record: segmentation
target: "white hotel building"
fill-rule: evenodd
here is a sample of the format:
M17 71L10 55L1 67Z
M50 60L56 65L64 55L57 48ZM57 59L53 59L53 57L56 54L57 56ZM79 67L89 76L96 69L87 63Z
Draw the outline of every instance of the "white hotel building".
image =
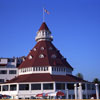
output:
M0 58L0 83L2 83L7 82L7 81L12 79L16 77L17 75L18 77L18 68L17 67L22 63L23 59L24 58L26 57L20 57L16 58L14 57L12 58Z
M95 87L93 83L89 82L88 82L77 77L72 75L73 68L71 66L61 54L59 50L52 44L53 36L52 38L51 33L45 22L43 22L40 28L37 33L37 35L35 39L37 42L37 43L32 49L29 53L26 58L18 68L18 76L5 83L1 84L0 85L0 94L5 95L3 94L10 95L12 98L21 99L36 97L40 94L44 94L46 98L58 98L56 97L60 95L57 95L58 91L61 91L64 95L60 97L64 98L73 99L75 98L74 88L75 90L74 84L77 84L77 88L79 85L79 83L81 83L82 91L82 98L87 98L85 99L91 98L94 93L95 95Z

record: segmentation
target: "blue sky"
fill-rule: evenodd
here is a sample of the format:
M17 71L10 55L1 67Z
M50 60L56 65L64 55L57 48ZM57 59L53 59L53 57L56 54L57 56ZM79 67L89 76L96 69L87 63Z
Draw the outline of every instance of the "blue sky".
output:
M54 38L53 44L58 48L63 56L66 57L68 62L73 66L74 70L73 74L75 75L75 74L79 72L83 74L84 78L84 79L92 81L95 77L99 78L100 80L100 0L0 0L0 57L11 57L16 56L14 57L26 56L29 52L35 45L36 44L35 39L36 33L38 30L43 20L42 15L43 15L42 10L44 6L50 13L50 15L45 15L45 20L48 26L51 31Z

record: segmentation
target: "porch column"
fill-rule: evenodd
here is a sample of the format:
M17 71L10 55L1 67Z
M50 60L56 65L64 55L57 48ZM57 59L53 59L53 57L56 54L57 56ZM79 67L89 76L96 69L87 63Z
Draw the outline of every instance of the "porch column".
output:
M53 90L56 91L56 82L54 82L53 85Z
M68 95L69 97L68 89L66 89L66 99L70 99L69 98Z
M31 83L29 83L29 91L31 94Z
M78 99L83 99L82 90L82 85L83 84L79 83L79 96L80 98Z
M17 84L17 94L19 91L19 84Z
M78 99L80 99L80 87L78 87Z
M10 84L8 84L8 91L10 91Z
M77 97L78 90L77 92L77 84L74 84L74 87L75 99L79 99Z
M41 90L43 94L43 83L41 83Z
M99 99L99 89L98 84L95 84L96 88L96 98Z
M67 83L65 83L65 87L66 99L68 99L68 94Z

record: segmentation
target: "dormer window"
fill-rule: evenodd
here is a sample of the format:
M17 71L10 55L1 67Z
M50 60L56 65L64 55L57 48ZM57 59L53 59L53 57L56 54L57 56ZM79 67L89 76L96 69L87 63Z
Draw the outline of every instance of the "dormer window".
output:
M30 55L29 58L30 59L34 58Z
M44 58L44 56L45 55L41 54L40 53L39 58Z
M44 50L44 47L41 47L41 50Z
M36 51L36 48L35 48L32 50Z
M49 50L53 50L53 48L51 47L49 47Z
M55 59L56 57L56 55L54 54L50 57Z

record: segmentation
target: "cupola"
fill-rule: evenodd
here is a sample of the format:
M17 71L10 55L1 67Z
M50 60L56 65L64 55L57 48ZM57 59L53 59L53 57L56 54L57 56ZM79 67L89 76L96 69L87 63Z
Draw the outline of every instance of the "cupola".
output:
M42 41L52 41L53 40L53 36L52 38L51 33L45 22L43 22L40 28L37 33L37 35L35 39L37 42Z

